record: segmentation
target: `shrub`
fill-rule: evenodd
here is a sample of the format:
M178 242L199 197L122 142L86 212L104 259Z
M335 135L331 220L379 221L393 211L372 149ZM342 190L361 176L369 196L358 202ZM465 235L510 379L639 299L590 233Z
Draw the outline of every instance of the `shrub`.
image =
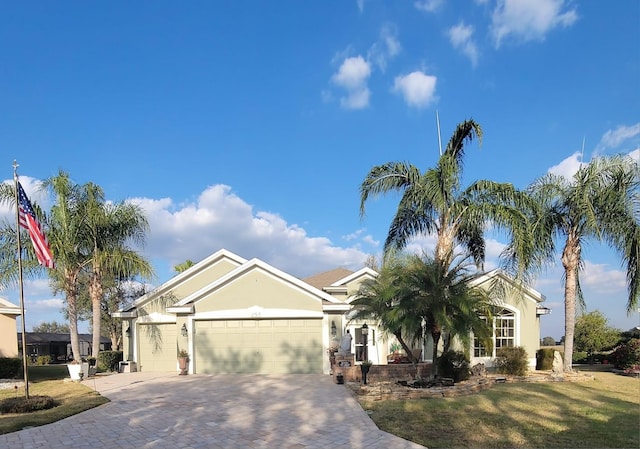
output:
M632 339L627 342L617 347L615 351L610 355L610 359L617 369L626 369L634 367L636 365L640 365L640 339Z
M527 355L526 350L522 347L504 347L497 350L496 367L498 372L504 374L519 376L523 376L526 375L528 367Z
M0 379L9 379L20 378L22 375L22 360L19 358L0 358Z
M573 363L578 364L588 364L589 362L588 354L586 352L580 351L574 351L573 354L572 359Z
M101 351L98 355L98 369L101 371L118 371L118 366L120 361L123 361L123 351Z
M449 350L441 355L438 359L438 365L439 371L442 377L452 378L454 382L458 382L469 379L471 374L470 365L469 361L463 352Z
M42 356L38 356L36 360L36 365L41 366L50 364L52 359L51 356L47 355L40 355Z
M551 370L553 367L555 349L551 348L542 348L537 351L536 356L536 370Z
M52 398L48 396L30 396L28 399L24 397L14 397L6 398L0 401L0 413L4 414L7 413L26 413L53 408L59 404Z

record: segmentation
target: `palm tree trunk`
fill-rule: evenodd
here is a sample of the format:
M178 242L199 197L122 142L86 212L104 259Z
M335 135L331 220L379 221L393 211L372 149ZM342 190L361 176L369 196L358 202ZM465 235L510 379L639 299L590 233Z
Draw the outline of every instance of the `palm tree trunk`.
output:
M70 338L73 360L76 361L80 361L81 357L80 351L78 331L78 322L77 301L75 293L67 292L67 299L69 326Z
M92 356L97 359L100 350L101 330L101 312L102 286L100 280L100 267L94 267L94 271L91 277L90 286L89 288L92 305Z
M569 234L562 256L562 261L565 272L565 329L564 352L564 372L572 372L572 357L574 342L575 316L576 314L576 301L578 278L578 271L580 256L580 247L578 239L575 238L574 233Z

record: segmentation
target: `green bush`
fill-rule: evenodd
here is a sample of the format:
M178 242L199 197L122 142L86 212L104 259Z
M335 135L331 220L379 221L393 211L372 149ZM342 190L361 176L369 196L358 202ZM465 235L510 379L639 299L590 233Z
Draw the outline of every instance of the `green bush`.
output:
M47 355L40 355L42 356L38 356L36 360L36 365L41 366L50 364L52 359L51 360L51 356Z
M526 375L528 368L527 354L525 349L522 347L505 347L497 349L496 368L499 373L517 376L522 376Z
M572 359L573 363L578 364L588 364L589 362L588 354L586 352L580 351L574 351L573 354Z
M98 370L103 371L117 371L118 369L119 362L123 360L123 351L101 351L98 355L98 363L97 361Z
M536 356L536 370L551 370L553 367L555 349L551 348L542 348L537 351Z
M619 346L609 357L617 369L626 369L631 368L640 364L640 339L632 339L627 342Z
M469 361L463 352L449 350L441 355L438 359L438 367L441 376L451 378L456 382L458 382L469 379L471 375L470 365Z
M30 396L28 399L22 396L23 397L14 397L6 398L0 401L0 413L4 414L7 413L26 413L53 408L59 404L52 398L48 396Z
M0 358L0 379L13 379L22 377L22 360L19 358Z

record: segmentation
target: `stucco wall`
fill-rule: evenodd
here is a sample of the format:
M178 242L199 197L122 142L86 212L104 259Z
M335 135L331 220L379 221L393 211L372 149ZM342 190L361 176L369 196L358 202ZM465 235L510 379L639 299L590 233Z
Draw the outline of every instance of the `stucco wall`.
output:
M18 357L18 352L17 333L16 326L16 315L10 315L0 314L0 357Z

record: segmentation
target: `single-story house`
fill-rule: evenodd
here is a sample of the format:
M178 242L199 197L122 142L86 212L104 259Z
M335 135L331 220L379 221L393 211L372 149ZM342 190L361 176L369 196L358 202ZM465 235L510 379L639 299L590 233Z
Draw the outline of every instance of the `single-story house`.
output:
M38 356L50 356L53 363L63 363L72 359L71 341L69 333L56 333L28 332L25 335L27 349L27 355L35 362ZM92 355L92 334L86 333L78 333L80 355L83 359ZM111 340L103 336L100 341L100 350L111 350ZM22 334L18 332L17 336L19 353L22 353Z
M16 317L21 315L20 307L13 304L4 298L0 298L0 357L16 357L19 355L16 337Z
M392 341L380 330L375 322L368 322L366 346L362 330L363 322L350 321L350 301L364 280L375 278L378 274L368 267L355 271L337 269L301 280L258 259L247 260L223 248L138 299L129 307L113 314L123 320L123 344L125 360L135 362L137 369L145 371L178 371L177 352L185 349L190 357L189 373L329 373L331 368L329 349L338 345L347 332L352 336L351 348L356 364L366 358L376 364L386 364ZM496 346L505 345L525 346L529 355L531 365L535 365L535 352L539 347L541 303L545 298L533 289L525 289L518 298L510 297L505 300L502 313L494 321L496 332ZM489 361L494 355L480 347L474 348L473 361ZM507 277L501 271L494 271L478 277L474 283L481 286L498 276ZM426 344L421 354L430 356L431 352Z

